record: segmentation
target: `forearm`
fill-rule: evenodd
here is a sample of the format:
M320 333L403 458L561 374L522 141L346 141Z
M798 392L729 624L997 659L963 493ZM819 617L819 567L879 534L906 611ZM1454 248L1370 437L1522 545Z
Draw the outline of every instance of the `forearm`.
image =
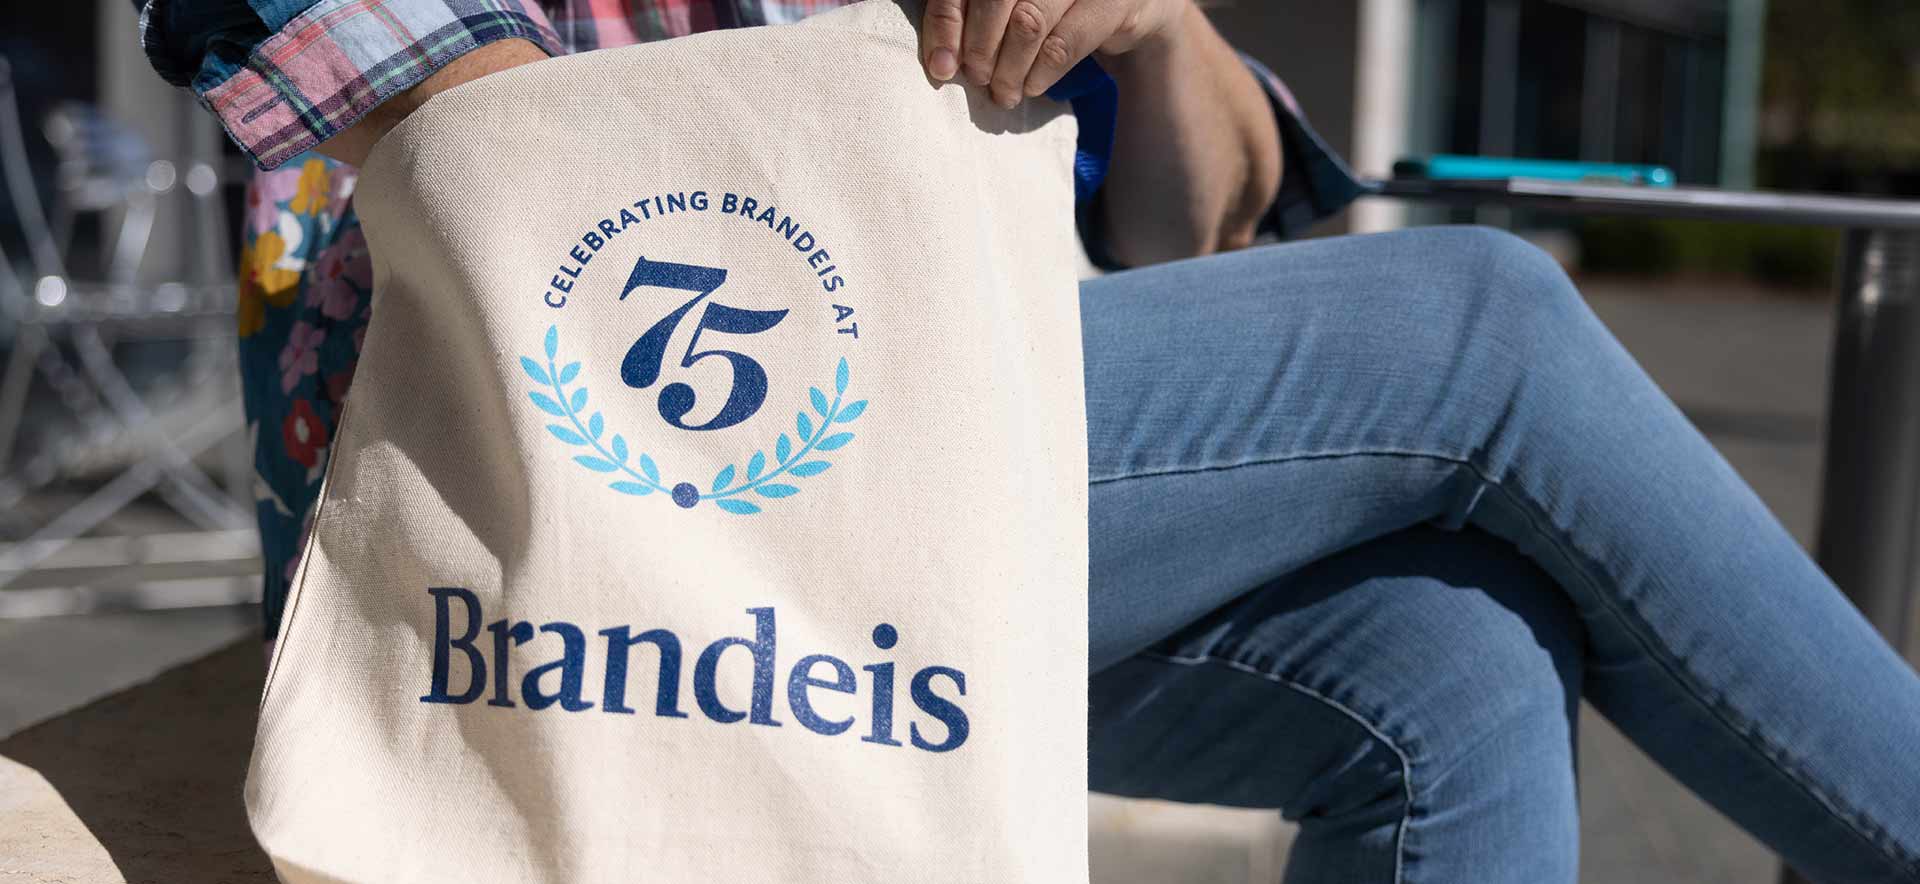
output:
M1268 96L1234 50L1217 33L1197 6L1188 5L1178 23L1159 38L1124 54L1100 59L1117 81L1121 97L1112 161L1098 221L1108 252L1121 263L1136 266L1238 248L1251 244L1260 220L1279 192L1282 170L1281 139Z
M414 86L397 94L370 111L353 125L315 148L317 152L357 167L364 164L367 155L377 141L435 94L486 75L547 58L547 54L533 43L518 38L487 43L459 56Z

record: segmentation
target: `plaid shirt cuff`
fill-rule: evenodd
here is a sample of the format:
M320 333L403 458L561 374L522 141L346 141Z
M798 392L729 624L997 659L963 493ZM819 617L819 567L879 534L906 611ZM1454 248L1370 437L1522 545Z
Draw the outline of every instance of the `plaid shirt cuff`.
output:
M253 48L244 64L224 76L204 74L192 84L202 103L219 118L228 133L260 168L273 169L346 129L383 101L413 86L460 55L493 41L516 38L532 41L550 55L563 54L562 44L534 0L320 0Z
M1341 211L1364 191L1345 163L1310 126L1300 105L1281 79L1265 66L1243 53L1241 57L1267 93L1279 126L1283 151L1283 174L1281 190L1259 226L1259 233L1284 238L1304 232L1310 226Z

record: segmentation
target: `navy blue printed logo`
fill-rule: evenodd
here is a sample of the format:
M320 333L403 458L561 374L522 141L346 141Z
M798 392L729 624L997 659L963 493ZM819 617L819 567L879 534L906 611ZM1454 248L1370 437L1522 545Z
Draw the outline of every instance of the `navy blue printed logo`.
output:
M860 337L854 308L826 299L782 309L749 309L729 303L728 268L638 256L615 300L623 304L667 306L658 316L653 315L617 365L599 366L565 358L558 326L548 326L538 355L521 355L520 366L534 386L526 395L533 406L555 420L545 427L559 443L578 449L571 458L581 469L602 474L610 491L633 496L660 495L689 510L706 500L727 513L746 516L762 512L763 503L797 495L807 479L827 471L834 463L826 456L855 440L849 425L865 412L869 400L849 398L850 367L844 354L831 366L831 381L810 387L788 430L781 425L776 437L703 481L665 468L641 448L653 432L709 433L739 427L766 410L770 379L765 365L753 356L754 337L783 325L796 310L810 310L835 337L850 344ZM706 191L680 192L641 199L586 232L552 277L542 300L557 310L582 293L581 277L590 261L630 227L681 213L709 213L761 226L800 254L823 295L845 291L845 277L812 233L771 206L729 192L714 201ZM591 407L588 378L616 375L626 389L651 394L659 425L613 432L600 409ZM681 376L703 363L725 367L731 382L724 388L700 390ZM677 338L687 341L677 354L670 349Z
M491 692L482 707L582 713L597 708L606 715L640 715L647 704L631 705L629 698L647 689L643 669L651 656L655 672L651 714L661 720L690 719L681 707L684 661L693 662L690 684L701 717L719 725L746 724L781 729L778 706L782 693L793 719L809 732L830 737L853 733L859 711L866 714L862 743L945 754L965 745L973 725L961 702L968 692L967 674L956 667L936 664L901 670L889 655L858 668L867 675L860 679L850 661L830 653L810 653L780 666L777 612L772 605L746 608L754 623L749 635L722 636L700 649L669 628L620 624L594 630L563 619L539 623L502 614L498 601L490 615L480 594L462 587L429 587L435 625L427 692L417 698L423 704L472 705ZM720 694L722 665L736 668L750 663L752 691L746 707L731 706ZM881 652L904 651L902 630L884 621L871 629L871 647ZM903 742L896 724L900 680L918 718L907 722ZM590 698L590 668L597 661L602 689L598 701ZM603 655L592 653L589 631L605 639ZM845 701L863 693L869 696L864 709ZM654 653L636 657L634 647L651 644Z
M753 197L696 190L645 197L596 222L570 248L538 295L554 311L582 298L594 306L551 323L513 357L529 385L520 390L539 414L554 455L569 457L592 492L669 500L678 507L749 516L848 472L846 468L823 477L856 437L853 427L869 407L852 378L861 329L844 270L802 223ZM701 643L666 626L628 623L595 627L563 619L526 618L499 588L427 587L435 627L422 703L541 714L647 715L670 728L674 719L795 730L881 747L940 753L958 751L970 738L967 672L925 658L940 642L918 648L894 622L874 623L868 641L785 660L773 604L744 608L752 623ZM722 688L751 674L747 696L722 697ZM646 230L681 224L676 236L647 239ZM683 702L682 687L690 687L696 713ZM738 458L697 454L740 451Z

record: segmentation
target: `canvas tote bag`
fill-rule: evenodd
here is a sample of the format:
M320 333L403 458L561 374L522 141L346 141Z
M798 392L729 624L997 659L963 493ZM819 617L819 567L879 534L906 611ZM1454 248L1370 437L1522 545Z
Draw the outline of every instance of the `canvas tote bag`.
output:
M373 148L355 195L374 258L377 304L268 680L246 795L253 830L287 881L1068 882L1085 881L1086 446L1073 217L1076 120L1065 105L1043 100L1001 111L975 89L930 84L918 65L912 13L872 1L789 26L732 31L555 59L488 76L435 97Z

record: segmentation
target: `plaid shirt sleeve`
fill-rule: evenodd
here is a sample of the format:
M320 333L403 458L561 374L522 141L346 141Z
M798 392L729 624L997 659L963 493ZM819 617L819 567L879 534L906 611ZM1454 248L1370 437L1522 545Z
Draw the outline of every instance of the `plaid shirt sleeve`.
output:
M1298 233L1313 224L1340 211L1365 191L1347 165L1310 126L1299 104L1281 79L1261 63L1243 54L1242 58L1268 94L1280 129L1284 164L1281 191L1261 223L1260 232L1285 237Z
M555 56L564 48L535 0L183 0L145 0L141 8L142 44L158 72L172 83L189 86L246 153L263 169L273 169L347 128L386 99L409 88L460 55L486 43L513 38L527 39Z

